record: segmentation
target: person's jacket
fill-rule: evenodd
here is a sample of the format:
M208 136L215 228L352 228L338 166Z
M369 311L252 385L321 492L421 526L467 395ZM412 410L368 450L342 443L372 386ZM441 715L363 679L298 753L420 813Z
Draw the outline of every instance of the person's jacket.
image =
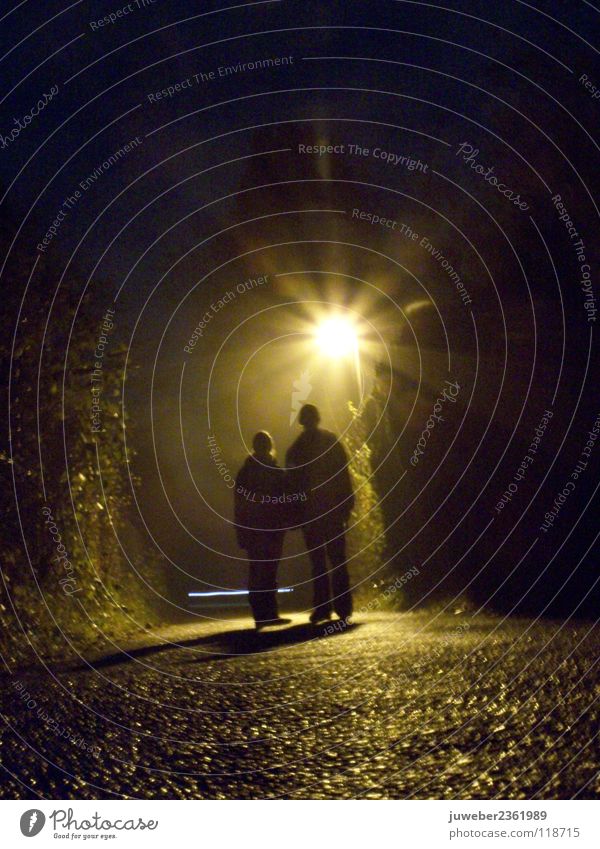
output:
M274 459L266 463L251 455L247 457L236 478L234 497L234 518L238 542L242 548L246 547L249 536L256 533L277 531L285 525L285 501L284 472Z
M324 521L341 517L346 522L354 505L354 495L349 471L347 453L334 433L318 428L314 430L306 430L297 438L286 454L286 467L288 471L288 490L299 490L305 492L307 497L302 507L303 519L308 520L322 517Z

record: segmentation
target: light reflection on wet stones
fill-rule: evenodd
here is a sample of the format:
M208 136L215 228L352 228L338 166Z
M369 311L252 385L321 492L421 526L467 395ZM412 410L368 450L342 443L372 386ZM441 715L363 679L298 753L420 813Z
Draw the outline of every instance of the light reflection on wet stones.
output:
M582 798L598 796L597 766L586 744L598 730L597 687L584 676L597 657L600 641L597 629L576 646L588 630L584 624L562 631L551 625L537 624L520 640L529 623L482 618L471 622L468 631L451 641L443 639L455 625L455 617L439 617L434 628L427 627L428 616L378 615L335 640L314 641L253 655L198 662L185 647L160 652L160 670L155 672L151 654L144 657L144 665L131 661L88 671L57 673L57 681L31 670L21 676L40 704L51 705L53 718L72 733L101 748L97 757L52 732L5 685L2 709L16 731L4 730L0 742L5 775L2 794L19 798L36 793L48 798L96 798L109 795L150 798L407 798L531 798L568 798L579 791Z

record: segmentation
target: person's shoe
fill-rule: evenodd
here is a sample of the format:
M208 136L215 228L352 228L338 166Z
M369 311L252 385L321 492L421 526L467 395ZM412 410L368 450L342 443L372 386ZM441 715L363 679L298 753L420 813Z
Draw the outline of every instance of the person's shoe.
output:
M264 629L262 628L289 624L291 621L291 619L278 616L273 618L265 620L259 620L256 624L256 631Z
M344 622L348 626L353 624L353 620L352 618L353 614L352 611L347 612L343 613L336 611L336 615L338 616L339 620Z
M322 611L315 610L310 614L309 620L312 625L316 625L322 622L330 621L331 617L331 612L329 611L322 612Z

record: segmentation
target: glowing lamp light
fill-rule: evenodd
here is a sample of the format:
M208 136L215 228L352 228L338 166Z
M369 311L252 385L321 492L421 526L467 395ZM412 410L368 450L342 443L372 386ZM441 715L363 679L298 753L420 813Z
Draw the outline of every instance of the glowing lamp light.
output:
M335 317L326 320L319 325L316 331L315 336L318 345L323 353L331 357L342 357L347 356L356 352L358 344L358 340L356 332L351 323L342 318Z

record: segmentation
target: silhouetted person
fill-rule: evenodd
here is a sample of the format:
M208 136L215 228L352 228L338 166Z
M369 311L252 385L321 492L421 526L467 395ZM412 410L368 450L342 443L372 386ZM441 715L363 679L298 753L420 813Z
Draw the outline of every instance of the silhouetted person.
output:
M283 512L284 474L274 458L272 439L266 431L259 431L253 438L254 453L247 457L236 478L234 516L238 544L247 552L249 564L249 600L257 629L286 621L279 618L277 604L277 568L282 554L284 517Z
M352 615L352 604L346 560L345 532L354 501L346 451L334 433L319 428L320 416L315 405L307 404L301 408L298 420L304 430L287 452L288 488L297 488L308 495L299 518L311 562L313 575L314 609L309 619L313 623L328 619L333 609L343 619ZM328 570L327 557L332 568Z

